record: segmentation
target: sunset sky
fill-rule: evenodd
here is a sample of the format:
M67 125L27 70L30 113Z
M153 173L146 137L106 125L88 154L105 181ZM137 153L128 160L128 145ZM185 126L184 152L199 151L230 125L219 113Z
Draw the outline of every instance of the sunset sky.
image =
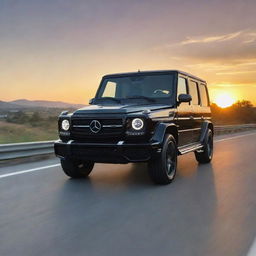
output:
M76 0L0 0L0 81L1 93L0 100L8 101L23 98L34 100L59 100L69 102L87 104L89 98L93 97L102 75L109 73L143 70L166 69L181 69L203 78L208 82L212 101L216 100L221 94L227 94L236 100L247 99L256 104L256 1L218 0L190 0L186 1L174 0Z

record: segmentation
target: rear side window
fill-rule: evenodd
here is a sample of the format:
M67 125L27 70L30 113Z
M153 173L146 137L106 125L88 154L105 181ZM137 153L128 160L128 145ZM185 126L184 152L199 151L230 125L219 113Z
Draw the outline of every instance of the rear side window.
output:
M178 80L177 94L177 98L178 100L178 96L181 94L187 94L187 79L183 78L184 77L179 77Z
M208 97L206 86L204 84L200 84L199 87L200 97L201 101L201 105L204 106L209 106L209 102Z
M193 104L191 105L199 105L198 89L197 83L193 81L190 81L189 86L189 94L191 95L192 99L191 103Z

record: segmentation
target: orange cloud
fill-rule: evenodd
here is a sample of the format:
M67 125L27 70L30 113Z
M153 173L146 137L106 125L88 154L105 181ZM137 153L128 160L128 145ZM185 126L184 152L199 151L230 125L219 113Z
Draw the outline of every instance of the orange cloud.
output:
M206 43L217 42L221 42L231 40L238 37L242 32L243 31L239 31L237 32L228 34L213 36L206 37L194 38L189 38L189 37L185 40L180 43L183 45L198 43Z

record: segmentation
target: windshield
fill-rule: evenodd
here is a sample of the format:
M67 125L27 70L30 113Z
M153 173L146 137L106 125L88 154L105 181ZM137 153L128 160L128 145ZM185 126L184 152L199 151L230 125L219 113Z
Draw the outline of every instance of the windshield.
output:
M97 95L96 100L101 100L112 101L112 103L120 103L124 101L141 100L146 101L152 104L152 102L163 103L170 103L170 99L173 94L173 74L160 74L152 75L137 75L121 77L111 77L103 79L99 90Z

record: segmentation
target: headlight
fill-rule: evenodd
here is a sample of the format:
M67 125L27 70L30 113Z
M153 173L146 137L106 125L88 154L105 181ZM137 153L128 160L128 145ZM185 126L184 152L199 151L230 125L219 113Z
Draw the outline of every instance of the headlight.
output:
M143 129L144 125L144 121L143 120L139 118L136 118L132 120L132 128L137 131Z
M70 122L66 119L64 119L61 124L61 128L65 131L68 131L70 127Z

